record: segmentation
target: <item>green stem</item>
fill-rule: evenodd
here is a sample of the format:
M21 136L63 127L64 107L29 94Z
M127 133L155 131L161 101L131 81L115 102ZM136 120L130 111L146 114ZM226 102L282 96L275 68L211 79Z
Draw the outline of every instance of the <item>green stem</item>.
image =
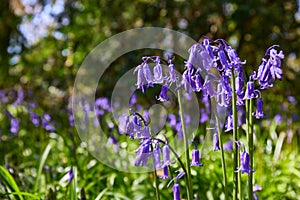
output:
M187 188L187 194L188 200L192 200L193 198L193 193L191 185L191 172L190 165L189 150L188 146L189 147L187 135L186 128L185 124L183 107L182 103L180 90L178 89L177 91L179 108L180 112L180 115L182 127L183 136L185 153L185 157L186 163L185 161L186 166Z
M249 107L249 111L247 114L248 118L249 116L248 131L247 137L248 139L249 156L250 158L250 168L253 169L253 115L252 117L253 109L253 99L250 99ZM248 190L249 200L253 200L253 172L250 172L248 176Z
M236 173L235 171L238 169L239 156L238 151L238 147L236 142L238 141L237 124L237 110L236 103L235 84L235 79L234 70L232 69L231 83L232 89L232 106L233 124L233 150L234 156L233 165L233 199L236 200L238 197L238 182L242 181L240 180L239 180L237 171Z
M154 166L154 178L156 193L156 200L160 200L159 183L158 185L158 183L157 172Z
M224 153L223 147L223 143L221 135L222 133L220 126L219 120L216 109L216 104L214 100L212 100L212 106L214 110L217 127L217 130L218 134L220 147L221 151L221 161L222 165L223 181L223 185L225 193L225 200L229 199L228 198L228 193L227 178L226 169Z

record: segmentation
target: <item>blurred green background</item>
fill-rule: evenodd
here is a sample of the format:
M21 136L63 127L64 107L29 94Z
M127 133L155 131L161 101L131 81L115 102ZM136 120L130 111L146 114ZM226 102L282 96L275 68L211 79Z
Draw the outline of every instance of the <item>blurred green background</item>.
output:
M58 181L69 171L71 165L78 167L78 186L77 195L89 199L94 199L100 195L100 199L153 199L155 190L148 182L154 180L149 174L125 174L105 167L93 159L82 146L74 128L69 126L66 111L77 71L84 59L95 46L109 37L126 30L142 27L165 27L182 32L197 40L207 36L213 39L221 38L227 40L238 52L241 60L247 60L245 71L249 73L257 68L265 51L270 45L278 44L284 52L283 77L272 89L263 93L267 119L257 123L257 131L260 136L257 146L257 156L266 155L258 158L263 164L262 168L258 163L257 174L257 182L264 188L260 195L265 199L300 199L300 161L298 150L300 134L298 117L300 113L300 56L300 1L292 0L255 0L247 2L240 0L217 1L204 0L178 1L164 0L158 1L135 0L129 1L115 0L1 0L0 10L0 89L12 95L8 98L14 99L19 88L23 88L26 94L26 101L36 101L39 105L38 112L51 114L55 120L59 122L55 136L27 124L29 118L22 115L22 109L16 112L21 120L19 136L9 136L9 122L2 113L1 118L0 165L7 165L22 191L38 194L44 199L68 199L69 188ZM109 96L118 77L141 62L141 56L152 52L138 51L139 52L126 54L113 63L103 80L104 84L99 84L99 96ZM217 180L221 177L221 170L207 167L207 171L194 171L202 176L195 179L194 189L205 199L219 198L221 187ZM39 192L32 190L37 174L37 169L46 146L55 140L55 148L52 148L46 163L48 167L42 177L42 184ZM277 113L282 117L281 123L275 123L273 119ZM0 190L3 195L6 191L3 179L0 183ZM171 189L166 187L164 195L166 199ZM8 105L1 104L2 112ZM280 147L282 151L276 153L275 149ZM5 194L2 199L9 198Z

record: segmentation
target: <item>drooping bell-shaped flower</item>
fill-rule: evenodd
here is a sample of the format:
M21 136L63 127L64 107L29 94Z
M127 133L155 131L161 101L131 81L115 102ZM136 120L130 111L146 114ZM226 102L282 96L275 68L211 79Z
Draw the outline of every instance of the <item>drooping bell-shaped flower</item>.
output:
M149 66L147 62L144 62L143 65L143 73L145 78L147 82L148 87L151 86L153 86L153 78L152 73Z
M164 179L168 179L169 177L168 166L164 166L163 169L163 174L160 178Z
M196 92L200 92L202 90L203 86L201 78L202 77L198 74L196 74L195 77L195 90Z
M225 132L231 131L233 128L233 115L229 115L227 118L225 126L226 130L225 128Z
M263 102L261 98L260 97L257 101L256 107L256 111L253 113L252 112L253 117L254 115L256 119L260 119L264 117L264 114L262 109L263 107Z
M213 151L216 151L220 150L219 141L218 133L214 133L213 138L214 147Z
M136 82L137 89L143 90L142 91L144 94L146 87L147 89L147 81L144 75L143 70L143 64L138 65L135 69L134 72L135 74L137 71L137 84Z
M191 166L203 166L202 162L201 164L200 161L200 153L198 149L193 149L192 152L192 159Z
M187 63L186 61L186 66L189 67L193 67L199 69L203 69L202 57L200 53L201 47L199 43L192 45L189 50L189 57Z
M157 100L164 102L164 101L168 101L170 99L167 97L168 87L166 84L162 86L161 91L159 97L157 97Z
M246 151L242 152L241 153L240 158L240 162L241 164L237 171L234 172L238 172L241 171L243 175L244 173L248 173L247 174L254 172L254 170L250 168L250 159L249 154Z
M168 60L169 66L168 64L169 78L169 82L173 83L176 82L177 79L175 73L175 67L173 63L172 62L171 58L169 58Z
M177 183L175 183L172 189L173 191L173 200L180 200L180 185Z
M256 98L256 96L254 88L254 82L252 81L248 81L247 84L246 90L245 94L244 99L251 99Z
M162 67L160 63L160 59L158 56L155 61L156 63L156 64L153 69L154 82L157 83L163 83L164 78L163 76Z
M232 140L230 140L223 145L223 150L230 151L234 150L233 149L233 144Z
M160 152L161 151L159 147L160 146L158 146L154 148L153 151L153 156L154 166L156 170L160 169L162 166Z
M147 163L151 155L150 151L150 147L151 141L148 139L144 141L143 142L137 150L137 154L135 162L135 164L133 165L138 166L147 166Z
M171 163L170 154L170 148L168 144L167 144L165 145L164 145L162 149L163 155L163 164L164 166L168 166L171 165L172 161Z

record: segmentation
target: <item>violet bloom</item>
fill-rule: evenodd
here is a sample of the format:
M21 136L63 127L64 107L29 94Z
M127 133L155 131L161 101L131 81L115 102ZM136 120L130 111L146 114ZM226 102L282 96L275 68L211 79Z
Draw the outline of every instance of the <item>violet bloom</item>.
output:
M254 191L253 196L254 200L258 200L258 197L256 193L257 191L261 191L263 189L257 184L253 186L253 193Z
M213 138L214 147L213 151L216 151L220 150L219 141L218 133L214 133Z
M176 82L177 79L175 73L175 68L171 60L171 58L168 59L169 66L168 64L169 77L169 81L172 83Z
M204 84L203 88L206 92L206 95L212 97L216 95L217 95L217 93L213 85L210 80L207 79Z
M163 83L164 78L163 75L162 71L162 67L160 63L160 59L158 56L155 62L156 62L155 68L154 66L153 70L154 82L157 83Z
M201 53L200 55L201 47L199 43L192 45L188 51L189 53L189 57L187 63L186 61L186 66L191 66L195 68L198 68L203 69L202 58Z
M191 166L203 166L202 162L201 164L200 161L200 153L198 149L193 149L192 152L192 159Z
M161 89L161 91L159 97L157 97L157 100L164 102L164 101L168 101L170 99L167 97L168 87L167 85L163 85Z
M223 149L227 151L232 151L233 149L233 144L232 140L230 140L223 145Z
M39 125L39 120L40 122L39 117L36 113L32 112L30 112L30 119L32 123L33 123L35 127L38 127Z
M49 131L54 132L55 130L54 126L49 123L51 119L51 116L50 115L46 113L41 120L42 120L42 126L45 130Z
M256 98L256 96L254 88L254 83L253 81L249 81L248 83L247 81L247 85L245 94L244 99L251 99Z
M256 111L253 113L251 114L257 118L255 119L260 119L264 117L264 114L262 109L263 107L263 102L261 98L260 97L257 101L256 107Z
M68 113L69 125L71 126L75 126L75 122L73 114L73 111L70 109L68 109Z
M227 132L233 130L233 115L229 115L227 118L225 126L226 130L224 131Z
M158 146L154 148L153 151L153 155L154 167L156 170L160 169L162 165L161 161L160 150L159 146Z
M141 64L135 68L134 73L138 72L137 73L137 85L136 83L137 89L141 89L144 94L146 87L147 89L147 81L144 75L143 70L143 64Z
M13 117L10 118L11 126L10 131L11 133L16 135L17 133L18 135L19 126L20 122L21 121Z
M144 128L142 132L143 136L142 134L142 137L147 138L151 137L150 129L149 126L144 126Z
M202 90L203 86L201 78L202 77L198 74L196 74L195 77L195 90L196 92L200 92Z
M245 173L247 173L248 174L252 172L254 172L254 170L250 168L250 159L249 154L245 151L243 152L241 152L240 159L241 163L240 161L241 165L235 172L237 172L241 171L243 175Z
M181 199L180 196L180 185L177 183L175 183L172 189L173 191L173 199L176 200L180 200Z
M17 100L11 105L17 106L21 104L23 102L24 98L24 93L22 89L20 88L19 88L17 93L18 95L17 96Z
M68 173L68 182L69 184L72 180L74 176L73 169L73 168L72 166Z
M135 162L135 164L133 165L138 166L146 166L149 159L151 155L150 150L150 144L151 144L149 139L148 139L144 141L137 150L137 154Z
M164 166L163 169L163 174L160 178L164 179L168 179L169 178L168 167L169 166Z
M168 166L172 164L170 157L170 148L168 144L167 144L165 145L164 145L162 149L163 155L163 164L164 166Z
M143 65L143 73L148 85L148 87L151 86L153 86L153 80L152 76L153 77L149 66L147 62L144 62Z

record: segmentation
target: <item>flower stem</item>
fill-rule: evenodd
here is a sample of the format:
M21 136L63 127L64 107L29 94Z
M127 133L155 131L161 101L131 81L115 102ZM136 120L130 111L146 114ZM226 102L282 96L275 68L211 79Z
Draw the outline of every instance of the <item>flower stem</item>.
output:
M225 193L225 200L229 199L228 198L228 192L227 179L226 168L224 154L223 145L222 136L221 138L222 131L221 131L219 119L217 113L216 104L214 100L212 100L212 106L214 110L216 123L217 125L217 129L219 140L220 147L221 151L221 161L222 165L223 181L223 185Z
M191 185L191 172L190 165L189 150L188 146L189 147L187 135L186 128L185 124L183 106L182 104L181 93L179 89L177 91L179 108L180 112L180 115L182 127L183 136L185 153L185 158L187 181L186 186L187 184L187 194L188 200L192 200L193 198L193 193Z
M157 171L155 165L154 166L154 181L156 193L156 200L160 200L160 198L159 185L157 175ZM153 147L151 144L151 150L153 153ZM154 161L153 162L154 164Z
M241 173L239 172L235 172L238 168L239 157L238 150L238 146L236 142L238 141L237 122L237 111L236 102L235 85L235 79L234 70L232 69L231 81L232 93L232 106L233 124L233 151L234 155L233 166L234 164L233 173L233 199L236 200L238 197L238 182L242 181L238 178L238 173Z
M158 185L158 183L157 172L155 168L154 169L154 178L156 193L156 200L160 200L159 183Z
M248 134L247 133L248 145L249 150L250 164L250 168L253 169L253 118L252 114L253 110L253 99L250 99L249 105L249 109L247 115L249 119L248 120L248 124L247 128ZM248 176L248 190L249 200L252 200L253 198L253 172L250 172Z

